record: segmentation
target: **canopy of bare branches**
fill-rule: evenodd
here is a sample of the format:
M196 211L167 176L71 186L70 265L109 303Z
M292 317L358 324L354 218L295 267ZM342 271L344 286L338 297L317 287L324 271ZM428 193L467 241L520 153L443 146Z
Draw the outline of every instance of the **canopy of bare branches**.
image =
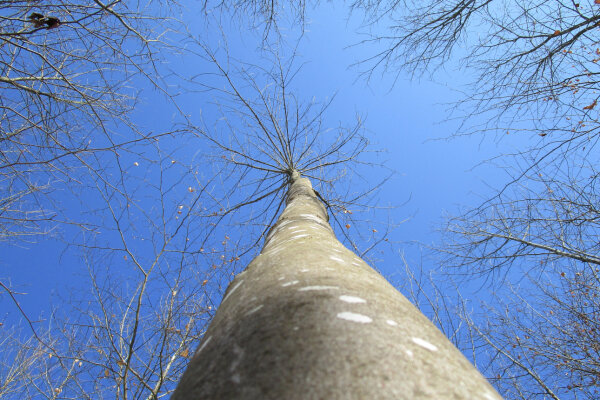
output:
M163 86L155 73L155 64L164 56L167 44L162 37L169 28L169 21L161 16L166 6L151 3L143 5L120 1L66 1L50 2L6 1L1 3L0 18L0 155L0 241L46 233L65 218L51 193L59 190L66 183L73 186L83 169L101 176L101 167L92 160L107 152L116 152L119 146L148 137L130 123L129 116L137 101L136 79L146 79L157 87ZM134 131L134 135L114 131L119 124Z
M464 320L477 340L477 345L465 346L481 356L497 384L508 398L596 398L598 394L598 347L597 298L599 293L598 202L598 81L600 53L600 6L594 1L557 1L459 0L451 1L354 2L354 8L365 10L368 24L384 23L387 27L383 34L377 28L362 45L376 45L372 56L357 64L369 78L378 70L396 74L403 70L413 74L434 73L440 67L458 65L472 77L464 91L466 97L454 108L452 116L463 119L461 129L453 134L495 134L496 139L517 140L513 154L500 155L492 161L507 172L508 181L478 207L451 219L446 227L447 244L440 249L446 256L446 266L462 276L481 277L494 288L491 303L477 319L469 315L470 307L462 304Z

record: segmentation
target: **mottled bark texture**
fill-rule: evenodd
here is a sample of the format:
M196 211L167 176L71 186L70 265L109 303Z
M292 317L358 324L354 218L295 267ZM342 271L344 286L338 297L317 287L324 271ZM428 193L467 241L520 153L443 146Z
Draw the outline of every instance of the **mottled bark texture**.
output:
M329 224L326 210L314 194L309 179L293 176L285 210L268 234L262 252L232 281L216 314L172 398L176 400L191 399L279 399L480 399L484 400L501 399L495 390L433 324L379 274L337 240Z

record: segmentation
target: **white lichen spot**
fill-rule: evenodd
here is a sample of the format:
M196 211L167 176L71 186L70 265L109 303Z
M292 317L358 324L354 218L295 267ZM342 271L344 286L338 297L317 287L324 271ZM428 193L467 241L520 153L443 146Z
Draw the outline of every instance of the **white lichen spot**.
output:
M224 298L223 298L222 302L225 302L228 297L242 284L244 280L242 278L231 290L230 289Z
M280 252L283 248L281 247L275 247L273 248L268 250L263 254L268 254L268 255L272 256Z
M301 217L319 222L324 222L321 219L311 214L300 214Z
M294 281L287 282L282 284L281 286L284 287L286 287L294 285L300 282L298 280L294 280Z
M391 326L396 326L398 325L396 321L392 320L388 320L390 319L386 320L386 323Z
M298 291L309 291L328 290L337 290L340 288L333 286L326 286L324 285L320 286L316 285L318 286L308 286L298 289Z
M241 362L242 359L244 355L244 351L241 347L236 344L234 344L232 350L235 356L235 357L230 365L229 370L233 375L237 374L233 374Z
M339 258L334 256L330 256L329 258L335 261L337 261L342 263L345 261Z
M282 222L279 225L270 232L266 239L266 242L270 241L270 239L280 231L287 225L291 223L293 221L287 220Z
M369 323L373 320L369 317L361 314L350 312L342 312L337 314L338 318L354 322L363 323Z
M406 350L406 355L410 358L412 359L413 357L413 352L410 350Z
M246 315L250 315L256 312L262 308L263 307L262 303L261 305L255 307L248 312L247 313Z
M340 301L341 300L348 303L366 303L366 300L363 299L359 297L346 295L343 295L339 296Z
M239 384L241 382L241 378L239 374L240 373L236 373L232 375L231 375L230 379L232 379L230 380L236 384Z
M483 395L486 400L497 400L498 398L499 397L495 395L488 391L486 391Z
M308 214L300 214L299 216L309 220L311 220L317 223L317 225L319 228L327 230L328 232L332 232L332 230L328 224L326 226L326 222L325 220L314 215Z
M432 351L436 351L438 350L437 346L436 346L425 340L420 338L414 337L413 336L412 340L414 343L428 350Z
M197 356L206 346L211 340L212 338L212 336L209 336L200 347L199 347L194 356Z
M284 278L286 277L282 276L277 279L280 281L286 279Z
M298 331L299 329L299 327L298 326L294 326L293 329L294 331Z

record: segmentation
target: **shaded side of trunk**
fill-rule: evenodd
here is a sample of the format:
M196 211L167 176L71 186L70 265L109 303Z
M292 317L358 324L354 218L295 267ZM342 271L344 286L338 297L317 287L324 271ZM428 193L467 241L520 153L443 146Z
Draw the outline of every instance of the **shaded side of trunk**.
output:
M379 274L337 240L329 224L326 210L316 197L307 178L296 178L290 188L286 208L267 236L262 252L231 283L219 308L172 399L437 399L497 399L501 398L491 386L437 328Z

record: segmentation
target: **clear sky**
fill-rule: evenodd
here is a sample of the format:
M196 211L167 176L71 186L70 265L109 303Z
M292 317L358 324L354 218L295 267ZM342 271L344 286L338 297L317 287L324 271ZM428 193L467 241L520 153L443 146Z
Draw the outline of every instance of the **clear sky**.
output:
M424 259L419 243L432 244L440 240L437 233L445 213L457 213L460 205L475 205L489 192L489 186L498 186L505 178L500 170L485 166L474 167L497 154L518 146L517 138L503 138L499 144L497 138L469 137L446 140L457 128L456 121L445 121L447 105L461 96L456 91L471 78L458 69L439 70L431 80L429 76L413 79L405 73L398 75L376 73L368 83L359 74L352 64L374 53L377 48L369 44L352 46L361 41L360 19L349 18L345 6L322 2L317 8L308 10L305 33L300 42L298 62L305 63L295 82L298 98L324 100L337 93L325 122L333 128L354 119L357 113L365 117L366 134L375 149L386 150L377 160L396 173L379 194L379 205L399 206L388 213L379 213L376 218L388 218L395 223L407 220L392 233L393 248L384 247L383 261L376 266L386 276L394 281L403 267L397 255L404 252L409 265L422 265L426 270L438 268L428 257ZM32 316L47 315L53 305L59 304L59 297L68 298L73 290L84 286L86 272L79 249L48 237L41 237L30 243L0 243L0 278L9 280L15 290L26 294L17 296L27 313ZM141 124L154 130L168 129L172 115L161 96L149 88L135 112ZM241 41L235 25L225 27L232 56L252 62L261 36L244 34ZM212 109L208 104L211 95L207 93L193 93L180 97L181 105L195 118L199 117L199 110ZM170 67L186 77L196 74L206 68L205 61L186 56L185 61L177 60ZM0 298L0 321L11 322L19 315L5 296ZM93 203L94 199L74 198L72 193L65 192L63 206L77 214L80 203ZM201 149L185 149L190 163ZM202 115L206 122L216 117L209 112ZM230 236L243 234L243 226L236 232L229 232ZM142 205L152 209L151 201ZM200 24L195 28L201 31L204 27ZM296 37L298 33L290 33L289 37Z

